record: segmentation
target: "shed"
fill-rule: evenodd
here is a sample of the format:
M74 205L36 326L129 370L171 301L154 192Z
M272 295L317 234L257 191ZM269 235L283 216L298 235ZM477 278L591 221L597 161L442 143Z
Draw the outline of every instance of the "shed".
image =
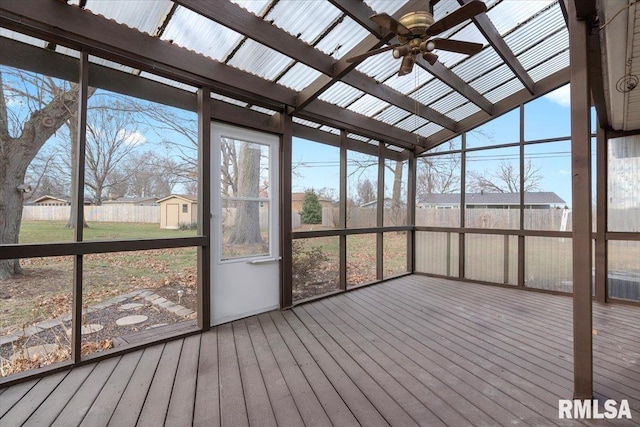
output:
M160 206L160 227L168 229L177 229L183 224L188 226L197 223L197 197L190 195L177 195L173 194L156 201Z

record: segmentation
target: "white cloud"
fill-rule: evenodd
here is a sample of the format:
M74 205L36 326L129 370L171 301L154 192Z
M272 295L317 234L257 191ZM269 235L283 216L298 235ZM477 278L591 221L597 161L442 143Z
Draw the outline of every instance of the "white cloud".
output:
M564 169L562 169L558 171L558 174L561 175L569 175L570 173L570 172Z
M120 129L117 135L119 139L123 140L128 145L138 146L144 144L146 141L146 137L141 133L137 131L129 131L125 129Z
M562 87L544 96L544 97L552 102L556 103L561 106L566 107L570 107L570 85L566 85Z

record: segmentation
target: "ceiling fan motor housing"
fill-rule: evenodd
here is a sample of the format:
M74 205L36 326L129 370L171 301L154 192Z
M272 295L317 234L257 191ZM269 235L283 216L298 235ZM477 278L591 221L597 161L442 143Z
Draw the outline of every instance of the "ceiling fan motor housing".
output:
M419 37L423 37L428 28L434 23L433 15L426 11L416 11L405 14L398 20L403 26L410 30L413 35ZM400 42L406 43L413 38L410 37L397 36Z

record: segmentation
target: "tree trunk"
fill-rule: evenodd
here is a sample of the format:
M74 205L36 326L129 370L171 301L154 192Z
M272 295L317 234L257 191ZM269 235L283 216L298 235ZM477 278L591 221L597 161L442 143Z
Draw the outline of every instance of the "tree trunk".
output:
M237 201L235 224L228 241L229 244L252 244L263 243L260 230L259 215L259 202L255 201ZM240 156L238 160L238 197L246 197L257 198L259 195L260 173L260 158L261 152L259 148L254 147L249 143L242 143L240 151Z
M3 153L0 162L0 243L4 243L13 244L18 243L21 223L23 204L23 192L19 191L16 187L24 182L27 165L22 166L20 159L15 159L9 158ZM22 269L19 264L19 260L12 259L10 260L0 260L0 280L4 280L15 274L22 274Z
M77 114L69 117L69 119L66 124L69 130L71 146L71 198L70 215L66 225L67 228L75 229L75 217L78 210L77 197L80 190L78 185L76 169L77 161L78 119ZM88 224L83 216L83 228L88 228ZM84 204L83 202L82 207L83 209Z
M0 244L13 244L18 243L21 223L23 203L23 193L18 191L17 187L24 183L27 168L38 152L46 142L68 119L77 109L79 92L77 85L72 84L68 90L60 90L56 92L50 102L38 110L31 111L29 117L22 125L18 138L12 138L8 132L7 105L5 99L5 88L0 71ZM22 272L18 260L0 260L0 280L5 279Z

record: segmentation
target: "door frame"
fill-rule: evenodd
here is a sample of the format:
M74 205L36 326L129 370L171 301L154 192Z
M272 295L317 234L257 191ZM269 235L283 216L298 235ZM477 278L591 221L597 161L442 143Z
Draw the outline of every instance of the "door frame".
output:
M281 307L282 279L282 228L281 161L280 156L282 141L280 135L211 120L211 175L210 184L211 212L210 221L211 225L210 282L210 322L213 326L260 313L276 309ZM220 142L225 133L238 140L252 141L269 147L269 247L268 254L228 259L222 259L222 250L221 185L220 167L221 161ZM217 298L222 296L216 294L216 281L221 270L231 266L241 266L258 271L263 270L270 274L277 274L277 280L268 286L275 285L268 290L276 292L268 298L267 304L239 312L233 315L227 315L219 316L216 312ZM223 289L224 296L224 283L218 285L218 290Z

